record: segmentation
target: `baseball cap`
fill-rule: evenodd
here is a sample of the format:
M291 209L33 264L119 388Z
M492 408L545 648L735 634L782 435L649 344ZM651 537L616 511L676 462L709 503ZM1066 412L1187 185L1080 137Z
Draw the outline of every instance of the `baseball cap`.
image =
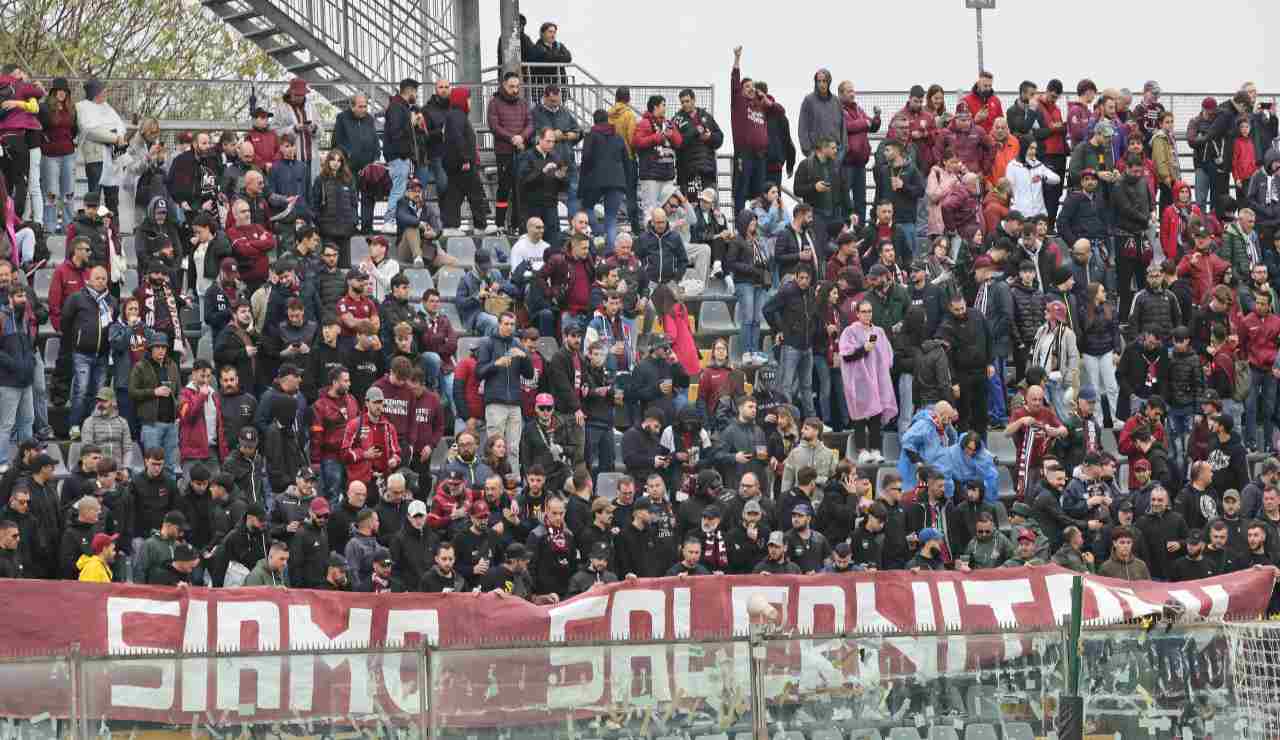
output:
M322 497L316 497L311 501L309 509L310 509L311 513L319 515L327 515L331 513L331 508L328 501Z
M589 557L595 559L608 559L609 555L609 549L607 544L603 541L599 541L594 543L590 550ZM508 556L510 556L510 547L508 550Z
M973 267L974 271L981 269L989 269L994 268L995 264L993 259L988 254L982 254L977 257L974 262Z
M104 387L99 389L96 395L96 399L114 402L116 399L114 389L108 387Z
M1148 460L1144 459L1140 459L1133 463L1133 468L1135 471L1140 470L1151 471L1151 464Z
M317 479L318 477L315 471L309 466L303 466L296 472L296 477L303 480L313 481Z
M539 393L535 398L535 407L550 407L554 408L555 400L551 394L547 393Z
M933 540L942 540L942 534L940 530L932 527L927 527L920 530L918 534L918 538L921 545Z
M117 539L119 535L115 534L110 535L103 533L98 533L92 538L91 545L92 550L95 555L99 554L108 546L114 543Z
M273 117L272 113L264 108L260 106L253 109L251 117L254 118L264 117L269 118Z
M490 508L487 502L483 500L474 501L469 508L469 515L473 517L483 517L487 518L490 514Z
M420 500L415 500L409 503L407 510L407 515L411 518L417 516L425 516L428 512L426 503Z
M163 524L171 524L185 529L187 526L187 519L181 511L174 510L166 513L163 519Z
M1034 542L1037 539L1035 534L1030 528L1020 528L1017 534L1017 538L1019 541L1026 540Z
M1223 494L1223 500L1230 499L1240 500L1240 496L1239 492L1235 489L1227 489Z
M1218 106L1216 99L1211 96L1207 96L1202 101L1202 109L1209 110L1215 110Z
M266 509L262 504L254 503L246 507L245 515L250 516L262 520L266 519Z
M800 503L795 506L791 512L793 515L800 514L807 516L812 516L813 514L812 508L808 504Z
M1083 386L1077 394L1077 398L1080 400L1088 401L1092 402L1098 400L1098 392L1091 386Z
M358 282L365 282L368 278L367 274L358 268L352 268L347 271L345 279L347 283Z
M505 556L508 561L522 560L526 560L530 559L530 554L526 546L517 542L508 546L505 551ZM603 546L605 544L601 542L596 544Z
M406 186L407 190L419 190L423 188L423 186L420 180L416 178L410 178Z
M868 275L874 277L881 277L889 274L889 270L881 263L877 263L872 265L868 272Z
M382 402L386 400L382 390L375 386L368 389L365 395L365 399L366 403L375 402Z
M167 348L169 345L169 340L167 335L162 332L155 332L148 343L148 348L159 346L163 346Z
M775 531L770 533L767 543L769 545L785 546L785 536L783 532L779 531Z
M701 518L706 519L719 519L722 515L718 506L712 505L705 507L701 515Z
M583 328L580 322L575 320L568 320L563 327L562 332L564 336L583 336L584 332Z
M392 561L390 552L387 548L379 547L375 549L373 556L373 562L386 565L390 565Z
M1032 516L1033 512L1030 506L1024 502L1017 502L1012 505L1011 512L1012 514L1026 518Z
M1191 338L1191 332L1189 327L1180 325L1173 329L1172 336L1175 340L1187 340Z
M847 542L840 542L834 549L835 554L840 557L850 557L852 553L852 550L850 546Z
M744 504L743 510L743 514L763 514L763 509L759 502L755 500L750 500Z
M251 426L246 426L240 430L238 437L240 445L248 445L257 446L259 442L259 435L256 429Z

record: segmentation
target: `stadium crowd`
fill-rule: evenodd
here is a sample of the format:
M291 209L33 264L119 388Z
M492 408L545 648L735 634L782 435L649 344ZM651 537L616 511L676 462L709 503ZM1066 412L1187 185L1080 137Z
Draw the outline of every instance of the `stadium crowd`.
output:
M364 95L339 115L327 150L307 83L299 79L243 133L188 132L170 152L154 119L128 127L93 80L78 103L65 79L43 87L13 63L0 70L0 248L0 576L178 585L256 585L381 592L501 590L544 604L620 578L1057 565L1124 579L1187 580L1280 561L1280 462L1274 452L1280 333L1273 276L1280 265L1280 156L1275 112L1250 83L1183 122L1164 109L1154 80L1135 93L1080 80L1068 102L1061 81L1020 83L1017 99L1001 101L984 71L953 111L939 86L911 88L900 111L863 110L852 83L819 69L792 128L783 106L743 71L740 46L731 66L734 207L727 218L717 195L717 157L727 133L687 88L673 101L652 95L637 113L626 87L589 122L576 120L555 81L524 90L531 68L508 73L485 109L498 169L491 223L467 89L439 79L420 103L418 80L401 81L379 127ZM731 330L711 343L688 309L717 285L737 306ZM462 235L464 199L475 238L506 232L516 243L450 255L448 238ZM570 57L547 22L524 56L558 64ZM78 452L61 477L50 416L62 418ZM72 184L78 157L90 182L78 209ZM128 239L139 258L140 286L128 285ZM896 430L898 460L885 460L885 427ZM53 260L46 239L63 234L66 259ZM452 287L410 293L420 275ZM1179 140L1194 150L1193 171L1182 171ZM138 213L121 233L122 195ZM46 325L59 347L38 350ZM799 202L782 197L784 172ZM998 461L990 436L1012 452ZM47 293L32 288L50 267ZM389 201L380 229L373 206ZM212 357L194 357L203 336ZM999 490L1005 463L1013 489Z

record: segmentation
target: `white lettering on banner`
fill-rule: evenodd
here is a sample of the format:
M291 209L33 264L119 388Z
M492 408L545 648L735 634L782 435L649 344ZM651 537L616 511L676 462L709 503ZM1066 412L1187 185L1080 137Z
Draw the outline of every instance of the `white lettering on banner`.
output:
M290 709L303 711L312 709L316 657L332 670L346 662L349 672L349 713L368 713L373 709L372 693L369 688L368 662L363 652L340 653L317 656L309 654L296 655L290 658ZM331 638L313 622L310 605L290 605L288 609L290 649L298 651L318 650L345 645L365 645L370 643L372 631L372 609L354 608L347 611L348 625L346 630Z
M911 586L913 598L915 622L916 629L920 631L933 631L936 626L935 616L930 588L930 584L926 582L913 582Z
M281 705L282 660L279 656L256 657L217 658L217 709L222 710L236 710L243 714L252 714L253 709L279 709ZM218 650L231 652L260 648L281 648L280 608L275 603L267 601L245 602L221 602L217 604L216 643ZM242 676L244 671L252 671L256 677L256 690L253 699L241 702ZM243 626L250 623L258 625L258 645L252 646L241 645L241 634Z
M660 645L630 647L614 647L611 652L611 675L615 677L632 677L631 681L616 679L611 682L613 686L612 701L646 705L654 702L671 701L666 648ZM631 614L637 612L649 613L652 639L659 640L665 638L666 593L658 589L636 589L614 592L611 613L611 638L624 641L631 638ZM635 668L636 658L649 658L648 670Z
M1211 605L1210 612L1205 619L1210 621L1221 620L1226 614L1228 609L1230 598L1223 586L1219 585L1210 585L1202 588L1202 590L1210 600Z
M1198 597L1186 590L1172 590L1169 594L1170 598L1182 604L1185 609L1186 617L1188 621L1200 621L1199 615L1202 605Z
M833 611L833 623L835 632L843 631L845 623L847 591L843 588L838 586L801 586L798 590L796 628L803 634L813 634L819 632L816 628L816 613L818 606L831 607ZM830 644L813 644L811 649L805 649L806 642L801 642L801 679L818 681L814 686L841 685L842 679L831 685L829 673L832 667L832 660L822 653Z
M1120 600L1110 588L1102 584L1085 580L1084 584L1086 589L1094 594L1097 610L1097 617L1093 619L1084 621L1087 626L1103 626L1123 620L1125 616Z
M721 688L720 672L716 664L696 671L690 666L694 655L704 656L707 645L696 645L678 644L672 647L673 676L676 686L677 695L682 695L692 698L696 697L709 698L719 696ZM690 636L691 614L691 588L673 588L672 593L672 637L683 638Z
M987 606L991 608L996 622L1002 629L1015 625L1017 621L1013 607L1017 604L1035 602L1030 580L1025 578L1000 581L962 581L962 587L967 604L977 606ZM1011 660L1022 655L1022 644L1020 639L1008 636L1004 640L1004 660ZM950 645L947 653L950 659ZM956 666L953 660L950 665Z
M785 586L735 586L730 589L732 628L733 634L748 634L750 626L750 617L747 606L752 596L759 593L785 617L787 610L790 588ZM749 647L739 642L734 644L734 670L739 675L748 675L750 668Z
M181 660L182 694L182 710L188 712L205 712L208 708L209 658L190 658ZM187 613L183 638L183 651L189 653L205 653L208 648L208 601L191 599L187 603Z
M548 683L548 705L556 709L594 704L604 698L605 669L604 662L605 649L600 647L567 647L549 650L549 655L552 668L589 663L591 667L591 679L585 683L565 685ZM549 610L550 624L550 641L561 642L566 641L566 630L569 622L602 619L608 614L609 596L590 596L568 603L554 606Z
M132 669L153 669L159 671L160 679L158 686L141 686L111 681L111 705L133 708L165 710L172 709L175 695L175 662L172 658L152 661L133 661L129 664ZM125 642L123 634L124 615L130 614L180 617L181 602L117 597L110 597L107 601L107 649L109 653L124 652L145 646L131 646ZM168 649L156 648L157 653L173 653Z
M392 645L405 643L408 636L418 634L427 645L439 645L440 629L438 609L393 609L387 613L386 642ZM387 652L382 655L383 685L393 704L402 712L417 712L419 707L418 681L425 680L425 676L417 676L417 661L413 660L414 677L407 683L402 676L404 653ZM431 692L422 692L428 698Z
M949 630L964 629L955 584L951 581L934 582L938 592L944 626Z
M1049 599L1052 616L1055 625L1062 625L1072 614L1072 584L1076 575L1072 573L1060 573L1046 576L1044 582L1049 595Z
M1162 610L1162 605L1153 604L1142 599L1131 588L1119 587L1109 587L1114 594L1129 607L1131 616L1136 617L1147 614L1160 614Z

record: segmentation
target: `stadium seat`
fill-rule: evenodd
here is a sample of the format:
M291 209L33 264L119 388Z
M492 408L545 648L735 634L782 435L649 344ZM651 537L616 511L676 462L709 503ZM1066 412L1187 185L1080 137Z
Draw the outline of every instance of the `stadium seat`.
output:
M425 291L436 286L430 272L426 269L413 268L403 269L403 272L409 280L410 294L410 303L419 301Z
M1008 464L1014 462L1016 456L1016 452L1014 444L1011 438L1002 431L992 431L988 436L988 444L989 450L999 463L1004 463Z
M53 370L60 351L61 337L56 335L47 339L44 350L44 363L47 370Z
M959 736L954 726L948 725L936 725L930 727L928 733L928 740L959 740Z
M50 268L42 268L34 272L33 277L33 287L37 296L41 296L47 299L51 285L54 270Z
M458 339L457 351L455 355L455 360L459 361L469 353L475 351L486 339L482 337L475 337L465 336Z
M124 275L123 284L124 292L128 294L132 294L136 292L139 286L139 278L138 269L127 269Z
M446 267L439 270L436 275L435 279L437 289L444 300L452 302L456 297L461 280L465 272L456 268L450 268Z
M128 267L138 269L139 265L137 250L133 238L125 238L122 243L122 246Z
M50 253L49 265L54 266L63 261L64 261L66 252L66 240L63 235L49 234L47 238L47 243Z
M880 730L876 728L859 728L851 731L849 740L882 740Z
M811 732L811 740L843 740L843 735L839 730L835 729L823 728L825 729L816 729Z
M125 466L134 473L140 473L144 471L143 452L139 444L131 441L125 455Z
M353 236L350 240L350 260L352 266L357 266L369 257L369 245L365 238L361 236Z
M462 268L469 269L475 265L476 243L471 237L463 236L456 236L447 238L445 249L446 253L456 259Z
M733 336L737 334L739 329L727 305L720 301L703 301L700 306L698 318L698 334L706 336Z
M554 354L560 349L555 337L548 336L546 337L540 337L537 341L535 346L537 350L546 361L550 361Z
M1002 502L996 501L993 505L995 509L995 516L997 528L1003 531L1007 531L1010 527L1007 510Z
M46 445L45 452L55 460L55 466L54 475L55 479L61 479L69 476L70 472L62 455L61 445L57 444Z
M916 729L907 727L894 727L889 730L888 740L921 740L921 736Z
M197 359L204 359L212 363L214 362L213 353L213 339L209 334L204 334L199 339L197 344L196 355Z
M624 474L613 472L601 472L598 476L596 484L596 494L600 497L610 500L616 497L618 482Z
M83 446L82 442L73 442L69 444L67 454L67 467L69 471L73 470L78 466L79 462L80 452Z
M441 311L446 317L455 331L461 334L464 330L457 306L451 303L441 303Z
M703 301L710 300L732 301L736 299L735 293L729 291L726 281L722 278L712 278L707 281L703 292L700 297Z
M805 736L803 732L794 730L774 734L773 737L777 740L805 740Z
M979 720L996 722L1000 720L999 711L999 703L996 697L994 688L985 686L974 685L968 689L966 705L969 710L969 717Z
M998 474L998 487L1000 495L1012 495L1014 485L1010 467L1006 465L997 464Z
M481 242L482 248L487 250L493 255L495 263L505 263L509 261L512 249L512 245L506 237L500 236L485 236Z
M727 733L718 733L720 734L704 735L695 736L693 740L729 740Z
M1005 724L1003 729L1004 735L1004 740L1035 740L1035 734L1031 725L1025 722L1010 722ZM972 739L966 736L966 740Z
M983 723L969 725L965 730L964 740L999 740L995 727L991 724ZM1006 738L1009 738L1008 728L1006 728Z
M895 432L891 432L885 431L882 436L882 447L881 452L887 461L896 462L900 455L899 438Z

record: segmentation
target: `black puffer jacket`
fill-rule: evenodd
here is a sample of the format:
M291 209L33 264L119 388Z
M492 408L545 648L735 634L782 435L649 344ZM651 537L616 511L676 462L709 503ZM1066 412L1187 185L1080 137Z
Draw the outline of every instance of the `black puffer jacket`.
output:
M1110 319L1106 318L1106 312L1100 308L1096 313L1095 317L1091 320L1086 312L1082 312L1081 318L1082 332L1080 339L1080 348L1083 353L1096 357L1104 355L1109 352L1117 351L1119 330L1118 312L1112 307L1110 311Z
M336 303L346 290L345 273L339 269L329 270L323 269L315 275L313 296L316 304L315 309L317 318L322 318L326 312L336 312Z
M337 178L321 175L316 179L311 191L313 212L317 215L317 225L322 235L344 237L352 235L355 231L357 204L357 199L354 181L344 181Z
M1204 377L1199 357L1193 349L1181 353L1175 349L1169 358L1169 402L1174 406L1194 406L1204 386Z
M803 350L811 347L820 320L816 298L812 289L800 289L794 281L788 281L765 305L762 312L767 321L782 334L784 343L790 347Z
M1028 288L1019 281L1014 281L1010 289L1014 307L1013 320L1010 324L1010 336L1014 346L1031 346L1037 331L1045 320L1044 312L1045 300L1043 292L1034 287Z
M1181 310L1175 295L1167 290L1153 291L1149 288L1145 288L1135 296L1129 316L1128 329L1128 337L1132 338L1143 332L1153 332L1162 340L1168 338L1174 327L1182 324Z
M1127 175L1112 190L1110 203L1117 228L1127 234L1140 234L1146 232L1152 209L1150 193L1144 177L1133 178Z
M716 151L722 146L724 139L723 132L713 117L704 109L696 108L693 113L687 114L682 111L676 113L672 120L673 125L678 129L683 139L682 145L676 152L678 177L683 180L699 175L714 175L716 171ZM703 141L698 131L699 127L710 132L709 140Z
M952 401L952 378L947 348L940 340L928 340L923 343L919 349L914 362L913 386L914 390L914 401L917 408L943 400Z

